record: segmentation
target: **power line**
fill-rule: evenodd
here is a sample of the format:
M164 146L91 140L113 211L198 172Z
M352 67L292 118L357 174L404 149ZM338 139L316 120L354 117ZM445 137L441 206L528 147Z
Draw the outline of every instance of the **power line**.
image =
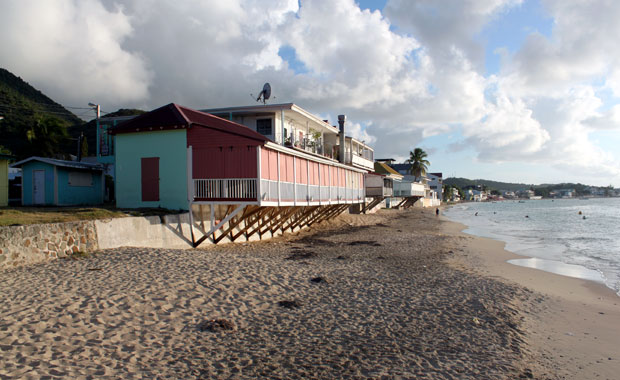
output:
M86 110L91 109L90 107L86 107L68 106L64 106L60 104L56 103L44 103L28 100L27 99L28 103L45 106L48 107L53 107L71 109L81 109ZM4 96L5 99L8 99L10 97Z
M26 110L34 112L32 113L39 111L30 107L18 107L10 105L4 104L0 104L0 108L1 107L5 109L22 110ZM75 114L68 111L64 112L51 111L47 110L42 110L43 112L51 114L65 115L68 116L76 116Z

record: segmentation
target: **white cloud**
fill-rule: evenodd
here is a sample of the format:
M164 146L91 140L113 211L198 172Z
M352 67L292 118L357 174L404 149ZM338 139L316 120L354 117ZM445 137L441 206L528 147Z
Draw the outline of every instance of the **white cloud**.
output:
M523 0L389 0L383 13L360 10L353 0L235 0L221 1L177 0L6 0L0 15L0 49L11 54L3 54L0 64L66 105L82 105L93 100L109 111L122 107L154 108L173 101L195 108L250 104L264 82L272 83L274 102L294 102L317 114L348 114L350 132L363 141L374 142L377 156L403 157L427 137L460 130L465 140L449 142L474 149L480 160L530 162L562 168L582 168L586 172L618 176L618 152L604 152L589 137L594 130L616 131L620 125L620 107L605 103L601 94L620 95L620 52L615 45L620 36L620 2L598 0L590 2L541 0L554 21L551 37L531 33L517 50L502 49L502 68L496 76L484 77L485 47L477 36L488 23L521 6ZM307 72L296 73L278 53L283 46L291 47Z
M0 41L0 49L3 53L2 66L33 83L53 97L59 97L61 101L84 106L89 101L134 101L144 99L149 95L148 87L152 75L143 56L137 52L129 52L122 48L123 41L133 32L130 17L119 7L108 11L97 0L61 0L52 2L44 1L21 0L3 2L0 23L3 37Z

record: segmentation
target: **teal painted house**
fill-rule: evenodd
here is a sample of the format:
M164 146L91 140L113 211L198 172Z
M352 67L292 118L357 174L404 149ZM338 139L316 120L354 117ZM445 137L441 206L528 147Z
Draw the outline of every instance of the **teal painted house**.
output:
M144 131L133 133L125 133L116 137L115 171L116 177L116 205L120 208L155 208L159 207L177 210L187 210L188 206L187 187L187 141L185 129L172 130Z
M32 157L18 162L10 166L22 168L22 205L27 206L35 205L56 206L96 205L104 202L104 171L102 165L71 161L59 160L40 157Z

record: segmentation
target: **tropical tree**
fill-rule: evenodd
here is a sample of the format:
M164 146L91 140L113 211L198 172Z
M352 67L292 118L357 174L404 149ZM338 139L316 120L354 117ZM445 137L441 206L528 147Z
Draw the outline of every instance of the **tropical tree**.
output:
M428 155L423 149L419 148L415 148L414 151L410 151L410 158L405 162L411 164L410 171L411 175L415 176L416 180L417 180L426 174L430 162L426 159Z
M29 143L28 149L28 155L34 155L46 157L52 157L56 154L61 152L61 144L69 137L67 131L66 122L56 117L44 116L37 119L35 123L26 131L26 138Z

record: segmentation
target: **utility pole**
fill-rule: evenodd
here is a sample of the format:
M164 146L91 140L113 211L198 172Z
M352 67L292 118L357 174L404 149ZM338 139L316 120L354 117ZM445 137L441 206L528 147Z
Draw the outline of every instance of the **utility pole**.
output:
M95 109L96 113L96 118L99 119L100 117L100 105L89 102L88 104L91 108Z

